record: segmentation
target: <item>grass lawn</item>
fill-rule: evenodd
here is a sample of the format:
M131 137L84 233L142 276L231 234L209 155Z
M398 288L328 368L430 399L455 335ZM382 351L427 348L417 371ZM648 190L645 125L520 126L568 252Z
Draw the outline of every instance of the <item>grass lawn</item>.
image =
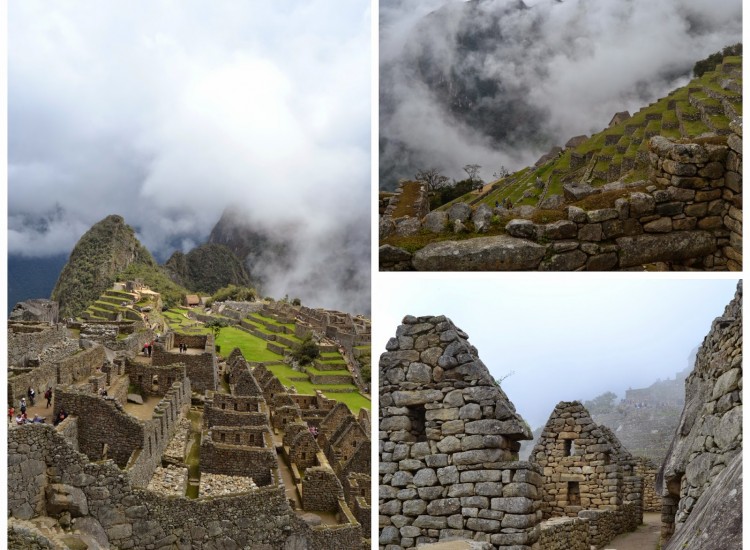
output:
M226 327L221 330L217 343L221 346L222 355L226 356L236 347L240 349L246 360L251 361L274 361L281 360L281 356L272 352L266 348L266 341L234 327Z
M273 374L277 376L285 387L294 386L298 394L305 395L314 395L316 390L320 390L330 399L342 402L347 405L354 414L357 414L361 408L365 408L369 410L371 406L370 400L358 393L355 385L315 385L308 381L299 381L290 379L305 376L305 374L294 370L289 366L285 365L271 365L267 367ZM354 391L345 393L326 392L327 389L351 389Z

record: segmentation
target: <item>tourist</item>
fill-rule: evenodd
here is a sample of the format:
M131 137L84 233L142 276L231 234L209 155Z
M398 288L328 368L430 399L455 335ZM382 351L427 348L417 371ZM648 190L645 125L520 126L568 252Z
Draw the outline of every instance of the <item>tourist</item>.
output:
M25 423L24 418L22 415L18 415L16 418L16 423L19 425L21 425Z
M496 200L495 203L495 208L498 208L499 206L499 201Z
M9 422L12 422L15 414L15 410L13 406L11 405L8 410L9 420Z
M35 415L32 422L35 423L44 423L44 419L38 416L40 415L36 414Z
M49 408L51 404L52 396L52 388L50 387L49 386L44 395L47 401L46 408Z
M31 387L29 387L28 392L29 400L32 406L34 405L35 394L35 390Z
M24 414L27 408L26 400L25 398L21 398L20 405L20 407L19 407L22 414Z

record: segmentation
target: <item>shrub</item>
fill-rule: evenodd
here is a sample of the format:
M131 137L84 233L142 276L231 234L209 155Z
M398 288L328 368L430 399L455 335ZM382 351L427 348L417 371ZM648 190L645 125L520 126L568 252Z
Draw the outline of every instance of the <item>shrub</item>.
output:
M312 336L308 334L303 340L303 341L294 347L291 355L294 360L303 365L312 363L316 358L320 356L320 352L318 344L313 340Z

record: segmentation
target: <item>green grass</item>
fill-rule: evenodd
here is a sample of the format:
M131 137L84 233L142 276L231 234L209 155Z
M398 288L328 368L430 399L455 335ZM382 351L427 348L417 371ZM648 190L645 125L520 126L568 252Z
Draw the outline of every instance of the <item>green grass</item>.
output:
M221 346L222 353L227 355L236 347L240 349L246 360L259 362L262 361L277 361L282 359L282 357L266 348L266 341L253 335L234 327L226 327L221 330L217 343Z

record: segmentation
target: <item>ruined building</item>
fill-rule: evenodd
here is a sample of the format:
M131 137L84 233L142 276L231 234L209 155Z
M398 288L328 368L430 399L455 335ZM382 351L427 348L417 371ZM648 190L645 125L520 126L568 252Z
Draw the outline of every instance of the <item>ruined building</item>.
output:
M542 478L539 466L518 460L519 440L532 438L529 428L478 356L476 349L467 342L468 336L444 316L406 316L380 358L380 479L379 502L381 548L396 550L448 538L462 538L488 542L499 548L538 549Z
M356 417L345 407L319 393L313 396L291 394L263 363L248 363L238 349L231 352L225 364L219 365L211 336L167 333L154 345L152 355L136 355L131 347L152 334L140 321L95 323L76 321L67 326L15 321L9 329L11 372L8 384L9 397L14 403L31 386L55 390L49 420L64 411L69 415L59 423L12 425L8 437L8 547L21 550L62 547L63 542L90 548L167 548L174 549L251 548L263 550L369 549L370 501L370 420L366 411ZM97 341L73 338L88 324L99 326ZM131 342L112 353L106 349L113 342ZM133 332L119 334L120 326ZM181 343L189 348L180 354Z
M612 431L605 427L596 425L586 409L579 401L561 402L556 406L542 432L541 437L531 453L531 460L539 464L543 471L544 481L541 494L542 501L541 508L544 519L568 516L589 519L590 544L600 547L620 533L635 530L642 522L642 490L643 478L638 476L635 471L636 462L627 450L623 448Z
M662 496L662 548L666 550L716 550L742 547L742 282L740 281L734 298L726 308L722 316L715 319L697 354L695 366L685 383L685 406L667 456L657 477L657 488Z

